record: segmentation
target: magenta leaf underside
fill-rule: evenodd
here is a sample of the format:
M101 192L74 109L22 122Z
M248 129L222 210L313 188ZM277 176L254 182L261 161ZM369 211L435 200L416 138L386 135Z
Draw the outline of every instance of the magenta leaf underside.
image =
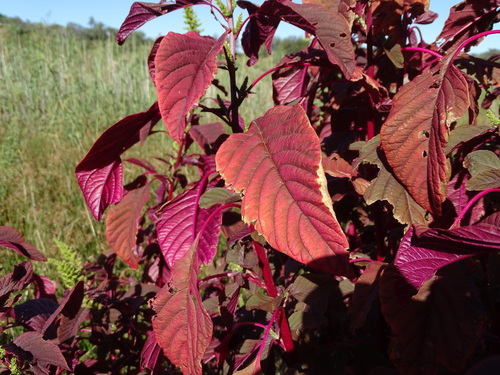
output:
M194 188L187 190L179 195L163 207L160 213L159 219L156 225L158 236L158 242L168 265L171 267L188 252L205 221L217 207L215 206L208 209L199 208L199 201L202 187L199 183ZM197 249L198 256L201 263L210 263L215 254L222 218L222 212L219 212L210 222L201 236Z
M82 161L76 166L76 174L79 185L83 193L86 203L94 217L99 221L108 206L121 200L123 196L123 168L120 155L139 141L141 131L145 126L150 128L160 120L158 104L154 103L147 111L133 115L129 115L106 130L94 144Z

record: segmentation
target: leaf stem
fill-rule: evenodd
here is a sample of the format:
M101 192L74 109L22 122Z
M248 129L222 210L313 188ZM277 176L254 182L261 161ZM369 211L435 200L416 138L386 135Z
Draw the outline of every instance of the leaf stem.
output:
M454 61L458 55L462 50L464 48L469 44L474 41L482 37L493 34L497 34L500 33L500 30L491 30L489 31L483 32L473 36L464 41L458 48L455 52L451 60L452 61Z
M254 240L253 242L255 250L257 254L262 265L263 271L263 276L265 284L266 290L269 296L274 298L278 296L277 290L271 271L268 259L265 253L264 249L258 242ZM281 306L273 312L273 317L279 310L280 314L279 322L281 339L285 350L288 354L294 350L294 345L287 318L283 307ZM251 225L249 230L254 231L255 229L253 225Z
M196 229L199 210L200 209L199 205L199 201L204 191L207 184L208 178L209 180L210 175L218 172L215 170L210 170L209 172L204 174L199 184L195 200L195 206L196 204L195 211L193 217L193 229L192 238L194 242L196 238Z
M471 199L457 217L454 222L449 229L453 229L459 226L461 221L467 212L471 207L474 204L482 197L487 194L493 192L500 192L500 188L491 188L480 192Z
M427 53L439 58L441 58L444 56L436 52L425 48L419 47L405 47L400 50L405 51L415 51Z

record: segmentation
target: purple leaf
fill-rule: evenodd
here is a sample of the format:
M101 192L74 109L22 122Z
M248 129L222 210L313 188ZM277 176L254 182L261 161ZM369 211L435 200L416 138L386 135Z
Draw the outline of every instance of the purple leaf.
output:
M302 97L309 81L309 76L307 72L308 67L303 65L298 65L294 66L285 66L276 71L272 74L273 88L273 97L275 104L287 104ZM292 57L286 56L280 61L279 65L285 65L294 60Z
M147 334L147 338L142 350L141 355L141 367L151 370L151 375L156 375L160 373L161 368L161 364L163 357L163 351L157 341L154 331L148 331Z
M108 206L121 200L123 195L122 178L123 169L120 156L126 150L139 141L139 133L145 127L151 127L161 119L157 102L155 102L147 111L127 116L105 131L94 144L88 153L76 168L76 176L88 207L95 218L99 221Z
M14 310L16 315L16 319L21 323L35 331L43 333L43 328L48 318L58 309L58 303L50 299L41 298L29 300L19 305L15 305Z
M428 228L418 225L409 228L400 245L394 263L402 278L410 285L417 290L441 268L456 261L478 254L500 250L500 230L498 226L484 222L477 224L448 230ZM409 295L407 291L402 291L402 295ZM421 231L417 236L416 231Z
M13 272L6 275L0 278L0 306L2 306L7 299L10 293L20 290L24 289L32 280L34 273L30 262L23 262L19 264L14 266Z
M264 44L269 54L271 54L272 45L272 41L275 33L280 21L278 17L260 15L258 6L248 1L238 1L238 5L242 8L247 10L250 18L242 36L241 42L244 53L250 59L246 62L248 66L253 66L258 60L260 47ZM264 8L270 2L266 2Z
M160 36L162 37L157 38L154 43L150 53L148 57L148 62L147 60L149 71L150 76L154 84L156 85L156 75L155 58L159 47L164 36Z
M56 300L55 294L57 286L56 282L52 281L48 277L35 274L33 276L33 283L35 287L35 298L46 298Z
M4 247L9 248L26 257L32 260L39 261L45 261L47 260L43 254L32 245L25 241L21 233L14 229L10 227L6 226L0 226L0 247Z
M46 321L42 330L44 332L46 332L54 321L55 321L58 315L61 314L66 317L72 319L77 315L80 310L81 305L83 301L84 294L84 290L83 281L79 281L67 294L61 301L58 307Z
M206 151L214 144L221 135L228 135L223 125L219 122L215 122L191 127L189 133L193 139L200 147Z
M174 10L197 4L203 0L176 0L176 1L165 4L163 0L159 3L134 2L131 7L129 13L120 28L116 36L119 45L122 45L128 36L147 22Z
M25 332L15 338L12 344L5 347L6 351L16 355L22 359L29 361L35 373L48 373L46 369L48 365L52 365L70 371L65 359L62 354L60 349L57 345L50 341L44 340L40 332Z
M158 236L158 242L169 267L171 267L188 252L205 221L216 208L205 209L199 208L199 201L202 191L202 187L200 183L192 189L187 190L175 198L164 206L160 214L160 218L156 225ZM211 221L202 235L199 242L198 251L199 260L205 263L209 263L215 255L222 218L222 212L219 212Z
M223 46L227 33L225 33L217 40L211 37L204 37L195 32L189 32L185 34L181 34L170 32L162 39L154 60L156 72L155 76L159 106L163 120L170 135L174 140L180 143L187 125L186 116L193 106L204 94L206 90L210 85L217 70L216 58Z

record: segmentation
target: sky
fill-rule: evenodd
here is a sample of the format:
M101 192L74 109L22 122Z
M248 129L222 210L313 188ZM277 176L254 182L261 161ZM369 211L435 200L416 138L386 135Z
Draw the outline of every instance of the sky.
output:
M0 0L0 14L12 17L18 17L26 21L65 25L69 23L76 23L87 27L91 16L96 22L100 22L108 26L118 29L127 15L133 1L123 0L81 0L77 1L59 0ZM149 22L140 28L147 36L154 38L172 31L181 33L185 32L182 11L178 10L170 14L165 15ZM458 0L432 0L429 8L440 15L432 25L420 25L424 40L429 43L434 41L442 28L449 13L449 8L460 1ZM219 36L223 29L214 19L209 7L205 5L198 5L193 8L203 24L204 35ZM471 52L480 53L500 46L500 34L487 36L478 47L474 47ZM303 37L303 31L282 22L278 28L277 36L283 38L289 36ZM264 0L253 0L257 4L261 4Z

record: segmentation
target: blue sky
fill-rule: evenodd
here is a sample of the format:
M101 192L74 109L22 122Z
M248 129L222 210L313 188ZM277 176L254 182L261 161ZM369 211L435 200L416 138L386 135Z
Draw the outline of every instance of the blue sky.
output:
M35 22L54 23L64 25L71 22L87 26L91 16L97 21L111 27L118 28L126 16L133 1L119 0L87 0L83 1L53 0L2 0L0 6L0 13L9 16L16 16L24 20ZM184 27L182 15L182 11L177 11L149 22L140 29L152 38L165 34L169 31L184 32ZM430 6L431 10L438 13L440 17L431 25L422 25L421 29L426 42L434 41L442 27L449 13L449 8L460 1L458 0L432 0ZM199 5L193 8L203 23L204 35L219 35L222 30L210 13L209 6ZM480 45L471 51L478 53L493 48L500 48L500 34L487 37ZM290 35L303 36L303 32L297 28L281 23L278 29L277 36L284 37ZM260 5L264 0L253 0Z

